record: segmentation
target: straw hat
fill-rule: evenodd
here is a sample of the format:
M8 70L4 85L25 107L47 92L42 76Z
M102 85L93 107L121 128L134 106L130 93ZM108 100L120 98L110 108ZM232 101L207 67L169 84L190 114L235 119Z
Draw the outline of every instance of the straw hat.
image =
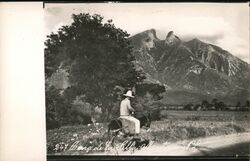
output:
M130 90L128 90L126 94L122 94L125 96L134 98L133 94L132 96L132 91Z

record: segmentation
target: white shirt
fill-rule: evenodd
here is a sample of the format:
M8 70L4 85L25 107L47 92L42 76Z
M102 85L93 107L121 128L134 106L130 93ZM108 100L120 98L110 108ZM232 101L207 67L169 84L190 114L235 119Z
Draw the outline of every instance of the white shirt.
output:
M136 111L131 107L130 100L127 98L126 98L123 100L122 101L120 105L120 116L129 116L130 115L130 111Z

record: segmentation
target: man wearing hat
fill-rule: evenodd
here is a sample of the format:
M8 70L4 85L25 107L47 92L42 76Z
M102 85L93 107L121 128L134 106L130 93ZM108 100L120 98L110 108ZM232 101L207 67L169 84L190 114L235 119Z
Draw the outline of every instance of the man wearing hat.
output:
M128 120L131 122L133 122L135 126L135 134L139 134L140 132L140 121L134 117L129 113L134 112L135 112L134 108L131 107L130 99L135 97L132 95L132 91L130 90L128 90L126 94L123 94L125 97L126 95L125 99L122 100L120 106L120 118Z

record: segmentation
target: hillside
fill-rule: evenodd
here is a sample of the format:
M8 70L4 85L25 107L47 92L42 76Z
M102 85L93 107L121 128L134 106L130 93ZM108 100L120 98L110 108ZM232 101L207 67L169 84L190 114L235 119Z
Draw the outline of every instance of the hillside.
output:
M157 37L155 28L135 35L130 38L133 48L134 46L133 53L136 59L135 63L137 67L143 70L147 76L146 82L150 82L162 84L166 87L167 91L164 98L168 103L175 104L179 104L193 102L198 102L203 99L209 99L218 98L230 104L234 104L238 101L245 102L249 97L249 65L245 62L234 56L230 53L217 46L203 42L196 38L187 42L183 41L171 31L166 36L165 40L161 40Z

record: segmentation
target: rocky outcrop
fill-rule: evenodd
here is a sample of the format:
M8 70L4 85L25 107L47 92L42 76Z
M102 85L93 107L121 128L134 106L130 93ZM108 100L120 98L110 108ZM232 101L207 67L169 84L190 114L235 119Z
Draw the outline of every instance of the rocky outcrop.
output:
M178 43L180 40L178 36L174 35L174 33L175 32L171 31L167 34L165 41L165 44L170 46L176 44L174 43Z

